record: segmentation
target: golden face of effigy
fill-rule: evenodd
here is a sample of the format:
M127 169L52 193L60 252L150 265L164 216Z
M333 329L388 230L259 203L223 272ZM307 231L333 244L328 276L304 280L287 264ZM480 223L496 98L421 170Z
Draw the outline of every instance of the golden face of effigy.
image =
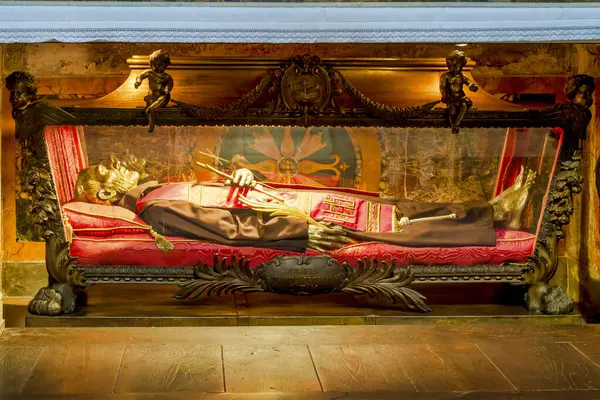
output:
M102 204L114 204L127 192L137 186L140 174L135 171L131 171L118 163L111 167L107 167L101 164L89 168L80 172L76 184L76 200Z

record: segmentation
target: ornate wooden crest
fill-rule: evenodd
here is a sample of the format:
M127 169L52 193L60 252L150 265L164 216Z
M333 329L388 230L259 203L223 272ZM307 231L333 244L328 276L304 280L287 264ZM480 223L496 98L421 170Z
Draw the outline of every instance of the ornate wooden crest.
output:
M276 78L280 76L280 79L274 79L273 85L269 90L276 95L276 102L272 110L276 112L291 113L302 115L312 114L319 115L336 106L333 97L342 94L341 81L332 78L337 74L331 69L323 66L319 57L306 55L291 57L290 64L269 72Z

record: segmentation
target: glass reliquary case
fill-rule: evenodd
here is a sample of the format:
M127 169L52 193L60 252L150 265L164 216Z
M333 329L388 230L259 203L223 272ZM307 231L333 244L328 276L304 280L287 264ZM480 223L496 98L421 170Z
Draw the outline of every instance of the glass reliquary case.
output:
M589 121L593 78L580 74L566 81L567 102L542 109L522 109L493 97L477 87L464 54L456 51L445 60L322 60L309 54L285 60L170 58L162 51L131 59L132 74L120 88L103 98L69 107L37 101L35 77L18 71L7 78L22 156L19 161L21 229L22 238L46 240L49 283L30 303L29 312L50 315L72 312L87 285L113 283L149 283L179 285L174 297L185 299L207 294L262 291L301 295L338 291L401 303L411 310L429 311L425 297L418 292L419 284L452 282L501 283L523 286L527 308L548 313L569 313L574 305L561 287L548 284L558 267L557 244L572 212L571 197L581 190L579 146Z

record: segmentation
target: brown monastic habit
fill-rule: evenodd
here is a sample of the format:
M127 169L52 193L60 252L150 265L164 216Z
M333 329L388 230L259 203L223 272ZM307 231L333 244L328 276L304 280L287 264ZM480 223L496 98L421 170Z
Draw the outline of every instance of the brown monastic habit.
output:
M137 214L160 234L167 236L183 237L214 242L227 245L265 247L284 250L305 251L308 240L308 225L305 220L293 217L270 217L258 214L251 209L221 208L203 207L184 200L158 200L147 203ZM395 204L403 214L411 219L452 214L456 214L457 219L421 222L403 227L401 232L379 233L348 231L349 236L364 241L384 242L411 247L428 247L495 246L495 233L493 229L493 210L491 204L481 201L450 204L424 203L398 199L377 199L380 203ZM162 186L155 182L147 182L128 192L118 204L136 213L138 200L153 190Z

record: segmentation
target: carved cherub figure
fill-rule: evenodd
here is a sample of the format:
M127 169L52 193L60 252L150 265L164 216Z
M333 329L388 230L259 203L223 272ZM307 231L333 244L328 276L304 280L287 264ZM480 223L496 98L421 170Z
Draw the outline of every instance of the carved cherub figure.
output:
M16 71L8 75L5 80L7 89L10 91L9 101L12 107L13 118L16 114L28 108L31 104L35 102L37 96L38 86L34 76L28 72Z
M459 127L462 120L468 109L472 107L473 103L466 95L463 89L463 85L467 85L470 91L475 92L478 90L478 86L470 81L468 77L463 74L462 70L467 63L467 59L463 51L455 50L446 57L446 62L448 71L442 74L440 78L440 90L442 97L442 102L446 104L449 110L449 118L452 129L452 133L457 134L459 131Z
M151 69L144 70L141 74L137 76L134 86L137 90L145 78L148 79L149 85L148 95L144 99L147 105L145 112L149 122L148 131L150 133L154 131L155 125L155 111L162 107L166 106L170 100L170 94L174 85L172 77L165 72L171 61L168 53L162 50L157 50L150 55L150 63Z
M595 85L594 78L588 75L582 74L571 76L565 83L565 93L569 101L584 108L590 108L593 103L593 93L595 89Z

